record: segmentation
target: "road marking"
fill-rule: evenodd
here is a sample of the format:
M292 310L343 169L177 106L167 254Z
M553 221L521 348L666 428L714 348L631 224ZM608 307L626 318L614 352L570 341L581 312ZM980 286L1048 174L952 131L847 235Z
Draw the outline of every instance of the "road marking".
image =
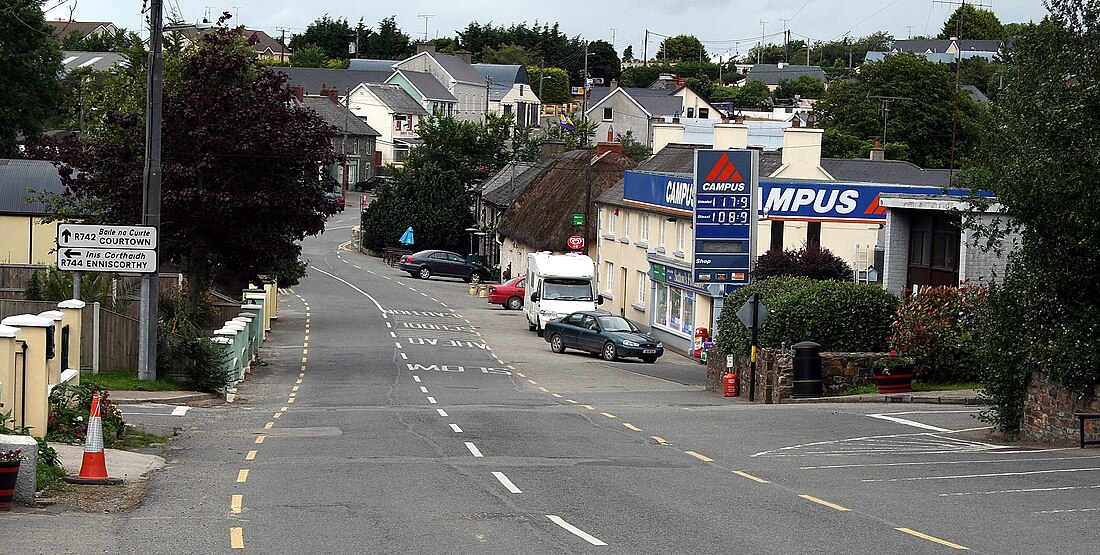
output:
M671 444L666 440L661 437L657 436L651 436L657 443L663 446L667 446Z
M408 357L406 353L402 352L400 354L403 360L408 360Z
M243 499L243 495L237 494L231 496L231 509L232 513L236 514L240 514L242 511Z
M601 412L601 415L605 416L605 417L613 419L618 417L614 416L616 415L607 412Z
M420 389L422 392L423 393L428 393L428 391L426 387L425 386L421 386Z
M733 473L759 483L767 484L771 482L763 479L742 471L737 470L733 471Z
M387 321L386 323L387 327L388 328L392 328L392 323Z
M557 515L546 515L551 521L573 534L583 539L592 545L603 546L607 545L606 543L567 522Z
M280 408L280 412L285 412L287 411L289 407L287 406L283 406Z
M426 293L420 292L419 294L425 297L429 296Z
M304 342L308 342L309 338L308 332L304 337Z
M458 433L462 433L462 429L456 424L453 423L449 424L449 425L454 432Z
M300 388L300 386L296 385L292 387L292 392L297 392Z
M699 453L692 451L685 451L685 453L697 458L705 462L713 462L713 459Z
M1059 509L1033 512L1033 514L1057 514L1061 513L1084 512L1091 512L1100 511L1100 508L1075 508L1071 509Z
M539 385L537 384L539 383L534 380L530 379L527 380L530 384L535 385Z
M590 410L594 411L595 409L593 406L589 405L585 404L587 405L581 405L588 410Z
M433 301L434 302L440 302L435 298L434 297L430 299Z
M897 530L904 533L912 535L916 537L937 543L958 550L969 550L969 548L944 540L906 528L894 528Z
M356 291L365 296L375 304L379 311L384 312L383 307L370 295L347 281L332 274L319 269L314 266L310 267L347 285ZM390 279L390 278L384 275L385 279Z
M273 413L273 418L276 419L281 418L282 414L283 413L275 413L274 415Z
M863 479L862 482L895 482L912 481L935 480L976 478L1032 475L1043 474L1081 472L1100 471L1100 468L1076 468L1074 469L1060 469L1029 471L994 473L981 474L959 475L916 477L884 479Z
M303 366L299 375L299 378L304 378L305 374L305 366Z
M548 391L545 387L539 386L538 389L543 392L548 392Z
M624 427L625 427L633 431L639 432L643 431L641 429L637 427L630 423L623 423Z
M1085 486L1069 486L1041 488L1031 488L989 491L967 492L943 493L937 495L942 497L978 495L987 495L1013 493L1024 493L1073 490L1084 489L1100 489L1100 485L1087 485Z
M391 331L390 334L392 338L397 338L397 337L396 333Z
M430 404L436 404L437 402L435 398L431 396L428 396L427 399L428 400Z
M824 506L829 507L838 511L851 511L848 508L832 503L823 500L812 496L802 494L804 495L799 495L799 497Z
M261 434L256 437L255 442L256 444L260 444L264 443L266 436Z
M245 460L250 461L254 460L258 452L257 450L250 450L246 455Z
M574 400L570 399L566 399L566 403L567 402L571 404L578 404L578 402Z
M413 378L414 382L419 383L421 383L421 379L418 375L414 375Z
M558 398L562 398L563 396L557 393L552 393L551 395L554 397Z
M231 549L244 549L243 529L240 527L234 527L230 529Z
M249 473L249 469L240 469L236 481L238 483L246 483Z
M519 494L523 492L503 473L495 471L491 473L507 490L514 494Z
M267 422L264 427L264 429L270 429L273 427L274 423L275 422Z
M189 406L176 406L171 413L172 416L184 416L190 408Z
M909 466L975 464L987 464L1047 461L1076 460L1100 458L1100 456L1087 456L1085 457L1052 457L1016 458L946 461L933 461L886 463L851 464L837 465L806 466L799 468L803 470L816 469L828 469L878 467ZM1034 451L997 451L996 454L1009 453L1022 453L1027 452L1034 453Z
M936 432L952 432L953 430L930 425L910 420L882 414L868 414L866 416L922 429L930 430Z
M443 417L447 417L449 416L447 412L443 409L439 408L440 409L436 409L439 416Z
M358 265L354 264L353 263L353 267L357 269L362 269L362 267Z
M289 398L288 399L287 403L293 403L296 401L296 397L294 397L295 393L291 393Z
M411 291L415 292L418 291L414 288L410 286L409 289Z
M474 443L470 442L465 442L465 445L474 457L479 458L484 457L480 450L476 447Z
M395 343L397 348L402 348L402 346L400 342L397 342Z
M515 372L515 373L518 377L525 378L526 378L525 374L524 374L520 372ZM514 369L513 367L509 366L509 368Z
M308 358L307 357L303 357L302 360L303 365L307 362Z

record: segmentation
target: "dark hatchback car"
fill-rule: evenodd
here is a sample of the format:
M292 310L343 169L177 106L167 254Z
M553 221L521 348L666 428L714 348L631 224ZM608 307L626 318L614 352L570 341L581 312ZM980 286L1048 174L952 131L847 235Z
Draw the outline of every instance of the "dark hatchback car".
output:
M345 198L344 194L340 192L331 191L325 193L326 199L336 212L343 212L345 208Z
M476 263L468 262L460 255L454 252L439 250L424 250L402 257L398 267L413 276L422 279L427 279L432 276L455 277L461 278L467 282L479 283L488 279L489 271L486 267Z
M632 322L622 317L613 315L604 311L579 311L549 322L545 325L544 337L550 344L553 352L561 353L570 348L600 354L605 360L614 361L621 357L639 358L648 363L655 362L663 353L663 346L661 342L641 330Z

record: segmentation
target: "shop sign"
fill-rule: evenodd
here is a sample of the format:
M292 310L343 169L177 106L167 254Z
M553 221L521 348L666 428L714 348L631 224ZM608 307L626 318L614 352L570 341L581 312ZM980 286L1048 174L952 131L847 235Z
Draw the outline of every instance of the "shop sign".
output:
M583 236L577 235L572 235L567 240L567 247L572 250L579 250L583 249L585 245L585 240Z
M751 150L700 150L695 151L694 245L691 282L746 285L755 253L757 219L755 203L758 179L758 152Z

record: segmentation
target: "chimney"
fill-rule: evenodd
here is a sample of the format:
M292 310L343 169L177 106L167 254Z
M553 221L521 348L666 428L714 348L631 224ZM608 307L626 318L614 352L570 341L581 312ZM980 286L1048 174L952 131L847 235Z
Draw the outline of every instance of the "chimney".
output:
M879 161L885 160L885 151L882 145L881 141L876 139L873 146L870 150L870 160Z
M454 56L461 59L467 63L472 65L472 53L465 51L454 52Z
M742 123L729 123L726 122L715 124L713 128L713 149L744 149L748 148L748 126Z
M609 152L614 152L618 154L623 154L623 148L621 143L618 142L602 141L597 143L596 148L596 156L599 157Z
M684 139L684 133L685 125L678 123L674 118L674 123L653 123L653 132L652 148L654 155L670 143L682 143Z
M434 54L436 51L435 45L431 43L418 43L416 53L427 52L430 54Z
M539 161L545 161L565 153L565 142L562 140L557 140L552 139L541 142Z
M320 91L320 95L327 97L333 102L339 104L339 91L335 88L323 87Z
M798 124L799 120L794 119L791 127L784 129L782 153L783 177L812 178L821 178L823 171L820 167L821 159L821 150L823 129L802 127Z
M293 84L288 87L299 103L304 102L304 86L299 84Z
M614 91L615 90L619 87L619 83L617 79L611 79L610 82L610 91Z

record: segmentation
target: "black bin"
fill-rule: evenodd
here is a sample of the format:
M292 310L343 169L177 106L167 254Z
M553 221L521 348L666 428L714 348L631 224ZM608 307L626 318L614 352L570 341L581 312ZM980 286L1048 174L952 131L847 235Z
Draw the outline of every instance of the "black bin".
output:
M804 341L794 345L792 396L796 398L804 398L821 397L823 393L822 370L819 344L809 341Z

